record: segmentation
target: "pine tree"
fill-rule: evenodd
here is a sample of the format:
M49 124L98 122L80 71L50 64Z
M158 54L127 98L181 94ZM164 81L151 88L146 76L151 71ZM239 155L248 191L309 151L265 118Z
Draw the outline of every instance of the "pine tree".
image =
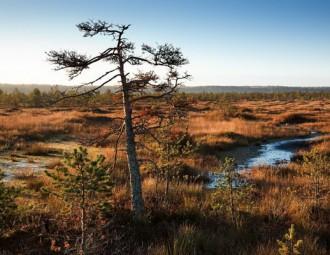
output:
M32 89L34 90L29 94L30 104L33 107L41 107L42 103L42 95L39 89L38 88L34 88L36 89Z
M279 247L278 251L280 255L300 255L301 253L301 249L303 242L302 240L297 240L296 235L294 224L291 224L291 226L288 230L288 233L285 234L282 240L277 240L278 245Z
M242 180L242 176L240 174L236 169L235 159L226 157L220 166L220 170L221 174L219 177L218 183L216 191L212 195L213 205L213 209L222 211L229 212L232 221L237 227L238 223L238 205L244 204L248 200L249 196L252 186Z
M114 82L120 79L119 87L116 93L121 94L122 102L123 122L126 144L126 150L128 166L130 178L131 205L135 218L141 218L144 214L144 202L142 194L142 189L140 167L140 162L137 151L137 141L136 137L142 128L143 132L155 128L140 122L140 117L136 117L136 109L137 103L155 102L172 96L182 84L182 82L190 77L187 73L181 75L177 69L188 63L187 59L183 55L180 49L170 44L165 44L152 47L146 44L142 44L140 54L136 49L134 43L128 40L126 34L131 25L122 25L110 24L104 21L94 21L82 22L76 26L82 32L84 37L108 36L110 45L104 50L93 57L73 51L51 51L47 53L49 61L57 66L56 70L67 70L70 79L73 79L92 67L96 67L95 63L104 63L108 71L103 74L99 74L96 79L83 84L75 89L75 95L66 95L62 98L72 98L80 96L89 96L101 88ZM140 66L143 66L143 72L141 68L137 73L126 70L135 69ZM166 71L166 76L158 75L158 71L162 74ZM86 90L87 85L95 85Z
M159 128L157 134L151 136L158 143L157 156L158 160L157 164L158 164L157 180L159 175L166 181L165 192L165 197L168 197L170 181L175 177L179 177L180 176L179 172L182 167L182 159L192 153L194 146L194 142L192 138L188 133L187 128L185 132L176 131L174 126L178 124L182 126L186 120L187 112L185 104L186 100L181 100L177 98L167 102L169 106L167 120L163 120L163 124L161 128Z
M81 216L80 220L81 234L81 254L86 254L86 234L88 215L86 213L96 206L100 204L97 198L99 194L111 195L113 185L108 172L104 164L105 156L100 155L94 160L89 159L87 149L80 147L72 153L65 155L65 166L57 168L54 173L46 172L47 175L53 180L55 185L59 190L58 194L69 202L73 203L77 202L79 206Z
M170 181L176 173L176 172L182 165L182 158L192 153L193 149L192 144L187 133L169 134L168 131L164 131L164 134L167 134L167 140L166 138L160 147L160 167L161 171L165 173L166 185L165 196L168 197Z

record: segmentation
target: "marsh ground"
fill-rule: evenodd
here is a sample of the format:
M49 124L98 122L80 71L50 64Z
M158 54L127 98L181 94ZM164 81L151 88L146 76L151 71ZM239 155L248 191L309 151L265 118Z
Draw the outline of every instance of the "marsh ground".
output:
M96 217L90 226L90 246L91 254L161 254L193 254L183 252L192 248L196 254L278 254L276 240L280 239L292 223L296 225L298 235L304 242L304 254L328 254L330 247L330 213L329 164L327 160L327 175L321 179L321 195L317 218L313 196L314 181L302 161L303 155L313 148L317 148L319 153L328 157L330 153L330 138L326 135L330 130L330 102L325 100L298 100L246 100L231 102L225 104L215 101L197 101L193 102L185 125L177 125L176 130L187 130L196 143L194 153L183 159L185 166L185 175L192 175L194 179L173 181L170 185L169 194L164 198L165 181L156 179L149 171L149 167L142 167L144 197L148 216L146 221L141 223L130 222L129 207L128 176L123 142L120 142L117 167L112 173L115 184L112 198L107 198L111 203L113 209L109 215ZM38 254L63 253L76 245L79 228L79 218L74 208L56 197L47 195L40 191L51 185L49 178L42 173L46 169L51 170L61 164L63 152L69 152L80 145L87 147L92 157L102 153L111 164L114 157L115 150L113 145L116 137L106 137L110 129L120 127L121 110L115 107L81 108L4 108L0 110L0 142L1 148L0 165L7 174L8 185L20 187L24 190L17 199L19 217L9 225L0 242L3 251L24 254ZM253 186L246 199L237 204L239 215L239 224L233 224L226 209L215 209L214 191L206 190L201 182L190 181L211 171L218 171L220 161L228 151L245 146L257 146L267 140L309 134L312 130L326 134L307 148L298 152L295 160L286 166L270 167L260 167L252 170L246 177ZM238 159L246 156L238 150L233 156ZM151 155L141 149L140 155L146 156ZM179 247L181 242L191 247ZM47 221L47 230L42 228Z

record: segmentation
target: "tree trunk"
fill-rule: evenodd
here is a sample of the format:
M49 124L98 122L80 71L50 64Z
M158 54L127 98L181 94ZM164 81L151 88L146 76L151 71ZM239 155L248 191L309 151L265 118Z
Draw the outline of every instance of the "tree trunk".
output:
M230 206L232 222L237 226L236 216L235 212L234 203L233 182L234 178L231 177L231 173L232 175L231 171L229 174L230 176L228 184L229 184L230 194Z
M80 253L81 255L85 255L86 253L86 244L85 227L86 229L85 224L85 205L83 205L81 209L81 248L80 246L81 250Z
M86 216L85 209L86 211L85 194L85 177L83 167L81 170L82 176L81 174L82 180L82 199L80 207L81 207L81 248L80 254L82 255L85 255L86 251L86 229L86 223L85 225L86 220Z
M132 206L132 210L136 218L142 217L144 210L144 204L142 194L141 180L140 173L139 165L137 157L135 139L132 120L132 108L130 99L129 95L129 91L126 82L126 77L124 73L123 65L120 66L121 76L123 91L123 107L125 119L126 143L126 149L127 153L128 165L130 176L131 200Z
M132 111L131 104L128 93L127 87L124 84L123 89L123 100L125 120L126 140L126 148L127 152L128 166L130 174L131 198L133 212L137 218L142 217L144 210L144 204L142 194L141 179L140 175L139 164L137 158L135 139L132 121Z
M169 184L170 180L170 175L169 170L170 172L169 163L169 144L167 144L166 147L166 165L167 163L166 170L166 185L165 196L168 203Z
M130 175L131 201L131 205L133 213L136 218L142 218L144 211L144 203L142 195L141 179L139 165L137 157L136 149L135 136L133 128L132 113L132 107L130 97L130 93L125 73L124 67L123 56L121 50L121 36L118 41L118 47L117 45L118 52L119 70L121 79L122 87L122 94L124 117L125 121L126 141L126 149L128 162L128 166Z

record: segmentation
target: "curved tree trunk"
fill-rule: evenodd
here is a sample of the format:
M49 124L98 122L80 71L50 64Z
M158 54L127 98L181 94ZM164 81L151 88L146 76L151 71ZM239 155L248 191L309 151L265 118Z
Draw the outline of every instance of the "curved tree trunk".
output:
M133 128L132 119L132 111L131 104L126 86L123 86L123 100L125 119L126 143L128 166L130 174L131 198L132 205L132 209L136 217L142 217L144 210L144 204L142 194L141 180L138 160L137 157L135 139Z
M132 107L130 97L130 93L126 78L121 52L118 45L119 57L119 68L121 79L122 85L123 105L124 117L125 121L126 141L126 149L127 153L128 165L130 176L131 200L132 206L132 210L136 218L142 217L144 212L144 203L142 195L141 179L139 165L137 157L136 149L135 136L133 128L132 117Z

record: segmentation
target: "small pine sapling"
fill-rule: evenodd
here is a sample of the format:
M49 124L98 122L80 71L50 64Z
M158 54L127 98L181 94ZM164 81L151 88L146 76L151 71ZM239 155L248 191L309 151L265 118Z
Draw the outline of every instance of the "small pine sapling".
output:
M96 206L101 204L98 198L98 195L111 195L113 184L104 162L105 158L99 154L95 160L91 160L88 156L87 149L80 147L72 153L65 154L65 161L64 159L65 166L57 168L55 172L45 172L53 181L56 188L60 191L56 193L71 203L76 203L79 205L80 213L81 243L80 254L86 254L86 234L88 217L87 212L92 210Z
M302 254L301 252L302 244L303 246L303 241L301 240L297 240L295 228L293 223L291 226L288 230L288 231L289 232L284 235L282 240L277 240L278 245L279 247L278 251L280 255L298 255Z
M166 137L161 144L159 152L160 154L160 165L159 169L164 173L166 182L165 197L168 197L169 190L169 186L170 182L176 174L177 170L179 169L182 164L182 158L192 153L193 149L193 145L189 138L189 135L186 133L170 134L165 131Z
M244 205L248 199L249 201L249 194L250 196L252 186L246 182L242 180L242 176L240 174L236 169L235 159L226 157L220 166L220 170L221 174L219 177L217 187L215 191L212 196L213 209L222 211L229 212L232 221L237 227L238 225L239 212L238 209L239 205Z
M168 198L170 182L174 179L180 180L183 177L180 172L181 172L183 164L183 159L192 153L195 147L195 143L191 136L188 133L188 128L184 131L178 131L178 126L184 127L187 119L187 102L177 97L167 99L168 110L166 116L161 116L161 122L154 125L159 127L154 132L148 131L146 135L151 137L157 144L156 150L153 150L153 158L149 160L156 176L156 191L159 178L165 180L165 197ZM159 111L158 107L149 112L155 112L148 116L158 115L160 110Z

